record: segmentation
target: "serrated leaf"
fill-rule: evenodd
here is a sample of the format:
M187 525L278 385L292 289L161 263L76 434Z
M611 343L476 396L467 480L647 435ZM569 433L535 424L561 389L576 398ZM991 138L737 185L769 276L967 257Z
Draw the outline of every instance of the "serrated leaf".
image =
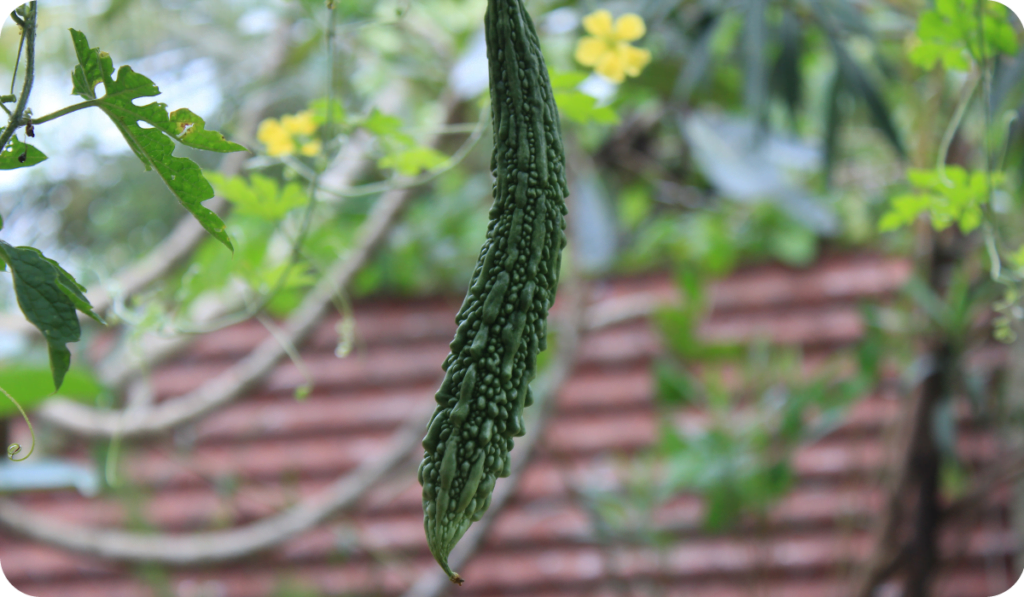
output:
M216 152L230 152L246 150L243 146L226 140L219 132L206 130L204 120L186 108L168 114L165 103L155 102L142 106L134 105L134 99L159 95L159 88L149 79L127 66L120 67L115 78L112 60L107 54L90 47L84 34L72 28L71 33L79 63L72 76L75 93L87 99L98 100L97 106L106 113L120 131L133 151L148 170L155 169L178 200L199 222L216 239L233 251L223 221L214 213L201 204L214 196L212 187L204 177L199 166L189 159L173 156L174 144L168 137L172 138L187 146ZM96 98L95 87L99 82L103 82L106 92L104 97ZM153 128L141 128L140 121Z
M100 53L98 48L90 48L86 36L77 30L70 29L73 43L79 63L74 69L72 74L73 88L73 93L89 100L96 99L95 86L103 80L103 73L100 60Z
M103 323L102 319L95 314L83 293L84 288L77 283L74 278L54 261L47 258L38 250L30 247L14 247L0 240L0 258L8 265L13 277L16 297L20 308L28 320L39 329L47 343L54 386L59 389L70 364L70 352L65 344L78 341L81 332L76 309Z
M248 150L244 146L227 140L222 133L205 129L205 121L185 107L170 113L165 125L161 129L181 143L187 146L199 149L224 153ZM162 118L157 122L146 120L155 126L162 122Z
M940 61L947 70L971 70L970 55L978 63L995 57L998 53L1013 54L1017 52L1017 32L1006 16L1006 7L996 2L985 1L979 22L978 0L942 0L935 5L935 9L923 11L918 19L917 35L919 42L910 54L911 62L926 70L932 70Z
M0 155L0 170L9 170L34 166L48 158L45 154L33 146L25 144L16 138L12 138L6 147ZM25 157L24 161L20 160L23 155Z

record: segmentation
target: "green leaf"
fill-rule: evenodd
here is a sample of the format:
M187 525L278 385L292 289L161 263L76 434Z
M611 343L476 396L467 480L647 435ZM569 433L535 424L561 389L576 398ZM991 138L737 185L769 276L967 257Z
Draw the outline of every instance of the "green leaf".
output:
M328 119L328 103L327 98L321 98L310 102L309 107L313 114L313 120L318 125L324 125ZM332 124L337 125L344 122L346 118L346 112L341 102L336 99L331 99L331 109L330 113Z
M229 179L216 172L206 172L205 176L214 185L218 194L236 206L236 213L243 215L250 215L273 221L280 220L291 210L308 204L309 200L301 183L294 181L287 184L281 189L277 180L257 173L251 175L248 182L238 175Z
M392 168L404 176L414 176L425 170L430 171L447 162L448 156L430 147L417 146L397 151L380 159L377 164L382 168Z
M416 143L410 136L400 131L403 124L399 118L381 113L378 109L373 109L370 115L363 121L362 126L380 138L387 140L393 140L408 145Z
M686 371L666 361L657 361L654 365L654 374L657 398L667 403L678 405L686 405L694 402L698 397L696 383Z
M198 149L224 153L248 150L240 144L229 141L219 132L206 130L204 120L186 108L181 108L170 113L168 118L164 120L165 104L152 104L148 106L161 106L160 111L152 110L153 118L145 121L155 126L184 145Z
M103 81L103 71L101 65L101 54L97 48L90 48L86 36L77 30L70 29L73 43L79 63L74 69L72 74L73 88L73 93L89 100L96 99L95 90L96 85Z
M25 144L16 138L12 138L7 146L0 155L0 170L9 170L33 166L47 159L47 156L33 146ZM26 158L22 162L23 155Z
M55 388L59 389L70 364L70 353L65 344L80 340L80 327L76 312L76 308L101 323L102 319L94 313L79 284L54 261L47 258L38 250L30 247L14 247L0 240L0 257L9 267L13 277L16 296L20 308L28 320L43 334L48 346L52 376Z
M969 71L972 67L969 56L979 63L984 59L991 59L1000 53L1015 54L1018 46L1016 31L1007 16L1006 6L985 0L979 27L977 7L977 0L941 0L935 4L935 9L922 12L918 20L916 44L909 54L911 62L926 70L933 70L940 61L947 70Z
M33 409L56 391L53 375L49 368L19 364L0 369L0 386L18 398L19 403L27 410ZM60 389L63 397L84 401L93 401L103 388L93 374L87 370L79 367L72 367L67 371ZM0 419L9 417L18 413L16 406L9 401L4 400L0 402Z
M879 222L879 231L891 231L910 224L922 213L930 214L933 228L943 230L956 223L965 235L979 227L983 218L981 207L989 201L989 180L994 190L1005 183L1005 173L978 171L968 173L964 168L957 166L946 166L943 176L934 170L910 169L907 173L908 181L919 190L915 193L906 193L895 196Z
M72 29L71 33L79 63L72 75L74 93L91 100L98 100L98 107L108 115L147 170L155 169L182 205L191 212L205 229L228 248L233 250L222 220L214 213L201 204L214 196L213 190L198 165L188 159L173 156L174 144L168 136L187 146L216 152L230 152L246 150L243 146L226 140L220 133L206 130L204 120L189 110L183 108L168 114L165 103L155 102L141 106L135 105L134 99L159 95L159 88L149 79L126 66L119 67L115 80L112 59L105 53L90 47L84 34ZM99 82L103 82L106 94L98 99L94 89ZM153 128L142 128L138 122L144 122Z

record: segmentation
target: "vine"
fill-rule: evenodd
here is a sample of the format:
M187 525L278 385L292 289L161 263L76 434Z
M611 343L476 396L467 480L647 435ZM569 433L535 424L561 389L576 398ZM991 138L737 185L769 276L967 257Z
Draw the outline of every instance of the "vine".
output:
M27 424L31 437L31 445L27 454L20 458L15 458L16 455L19 454L22 448L20 444L16 443L10 444L7 449L7 455L9 459L16 462L20 462L26 460L34 451L36 444L36 439L35 432L30 419L22 406L17 400L13 398L7 390L0 386L0 391L15 405L23 419Z

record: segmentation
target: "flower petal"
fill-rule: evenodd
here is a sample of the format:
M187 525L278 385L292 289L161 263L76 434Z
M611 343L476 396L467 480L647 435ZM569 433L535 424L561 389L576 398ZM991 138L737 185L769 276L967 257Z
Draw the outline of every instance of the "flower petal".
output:
M272 139L279 138L283 130L278 121L272 118L270 119L265 119L259 124L257 132L257 138L261 143L266 144Z
M651 59L651 54L648 50L635 47L625 43L621 43L617 49L617 51L623 63L624 72L631 77L636 77L649 63Z
M593 67L597 65L601 59L603 55L609 51L608 44L598 38L592 37L583 37L578 41L575 53L575 58L582 66Z
M613 26L612 15L608 10L600 9L586 16L582 19L582 23L585 30L593 36L602 37L608 37L612 35L613 31Z
M604 54L595 69L596 72L615 83L621 83L624 79L624 64L621 53L613 51Z
M322 143L318 140L314 140L304 144L301 148L300 153L305 156L315 156L319 154L322 148Z
M278 157L295 153L295 143L289 138L268 143L267 146L267 154L272 157Z
M283 128L291 134L312 135L316 130L317 126L315 122L311 111L307 110L293 115L285 115L281 117L281 124Z
M645 23L639 15L632 13L626 13L621 16L615 21L613 34L616 40L627 42L638 40L645 35L646 31Z

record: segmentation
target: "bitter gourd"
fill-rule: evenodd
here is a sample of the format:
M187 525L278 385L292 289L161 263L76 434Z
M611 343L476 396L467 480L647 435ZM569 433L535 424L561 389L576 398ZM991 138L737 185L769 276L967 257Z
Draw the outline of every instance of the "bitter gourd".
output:
M446 376L435 396L437 404L422 443L426 452L418 473L423 489L424 523L430 551L454 583L463 581L447 564L448 554L467 530L488 508L497 477L509 476L513 437L524 435L523 409L533 403L529 383L535 377L537 352L546 349L546 321L555 296L565 238L566 197L565 160L558 113L535 28L521 0L489 0L485 17L494 144L491 167L495 180L489 226L466 297L456 318L458 328L443 367Z

